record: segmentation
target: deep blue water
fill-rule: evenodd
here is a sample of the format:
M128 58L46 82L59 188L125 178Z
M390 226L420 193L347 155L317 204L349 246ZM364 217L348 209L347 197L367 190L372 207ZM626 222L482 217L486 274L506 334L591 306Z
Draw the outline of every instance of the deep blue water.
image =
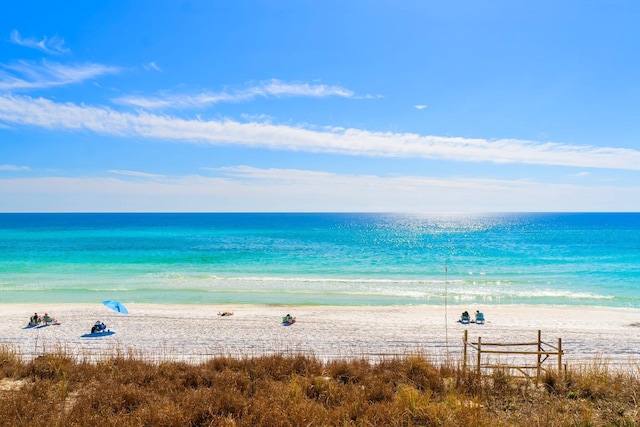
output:
M111 298L129 302L214 304L227 303L371 305L442 304L446 298L449 304L556 304L640 307L640 213L577 213L452 215L350 214L187 214L0 214L0 302L93 302Z

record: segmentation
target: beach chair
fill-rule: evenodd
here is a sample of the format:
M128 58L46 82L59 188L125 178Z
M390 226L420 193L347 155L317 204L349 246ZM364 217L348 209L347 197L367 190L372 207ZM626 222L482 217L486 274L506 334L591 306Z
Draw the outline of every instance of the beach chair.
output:
M476 312L476 316L475 323L478 324L484 324L485 322L484 314L480 312L478 312L477 314Z
M462 315L460 319L460 323L465 324L469 324L470 322L470 316L466 315Z

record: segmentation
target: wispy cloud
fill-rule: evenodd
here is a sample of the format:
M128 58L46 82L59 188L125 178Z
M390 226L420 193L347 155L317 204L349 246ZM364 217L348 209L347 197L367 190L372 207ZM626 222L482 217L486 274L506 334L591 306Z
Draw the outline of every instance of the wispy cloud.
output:
M54 36L48 39L46 36L39 40L35 38L22 38L17 30L13 30L10 34L10 41L15 44L26 47L39 50L48 54L54 55L68 53L69 49L64 47L64 39L57 36Z
M289 83L273 79L273 80L251 88L245 92L253 94L256 96L295 96L318 97L336 96L343 97L351 97L355 94L350 90L337 86L332 86L319 84L297 83Z
M30 167L26 166L21 166L5 164L0 164L0 171L30 171L31 169Z
M419 110L422 110L427 108L427 106L425 105L415 105L415 108Z
M141 172L137 171L121 170L109 170L109 173L119 175L136 177L147 178L161 178L165 175Z
M586 171L581 171L583 172L579 172L572 175L573 177L580 178L590 175L590 173Z
M506 180L463 178L436 178L420 176L386 176L341 174L295 169L262 169L249 166L217 168L213 177L200 175L157 177L45 177L0 179L0 205L3 211L278 211L322 211L469 212L547 211L551 210L574 211L638 211L640 207L640 187L596 186L545 183L529 180Z
M154 70L159 72L163 72L163 70L153 61L143 65L144 69L149 71L150 70Z
M40 64L24 61L20 61L13 64L0 64L0 90L27 89L34 89L65 85L77 83L88 80L107 74L118 73L120 68L91 63L68 65L44 61Z
M239 102L248 101L258 97L314 97L319 98L335 96L349 98L355 97L353 91L339 86L293 82L285 82L275 79L239 89L219 92L204 92L192 95L182 94L164 94L156 97L136 96L132 95L112 99L116 104L129 105L146 109L181 108L202 108L214 104L224 102Z
M413 134L409 133L375 132L359 129L299 127L256 122L243 123L231 120L212 120L186 119L164 115L119 112L109 108L78 105L71 103L56 103L46 99L25 96L3 95L0 99L0 120L8 123L64 130L87 130L99 133L124 137L138 137L215 144L233 144L277 150L301 151L315 153L327 153L357 156L440 159L468 162L517 163L580 167L640 170L640 151L622 148L583 146L554 143L541 143L512 139L489 140L477 138L447 137Z

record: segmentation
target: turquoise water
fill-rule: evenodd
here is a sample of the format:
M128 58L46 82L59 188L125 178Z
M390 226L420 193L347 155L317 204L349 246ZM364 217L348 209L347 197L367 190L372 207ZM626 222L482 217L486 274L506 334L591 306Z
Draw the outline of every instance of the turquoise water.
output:
M446 299L449 304L556 304L640 307L640 213L441 215L356 214L235 214L0 214L0 302L93 302L111 299L137 303L365 305L443 304Z

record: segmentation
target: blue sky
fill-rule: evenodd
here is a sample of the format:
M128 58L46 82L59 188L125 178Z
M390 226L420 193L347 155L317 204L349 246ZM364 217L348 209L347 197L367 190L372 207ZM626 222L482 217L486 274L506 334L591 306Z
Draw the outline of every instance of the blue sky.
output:
M403 212L640 211L640 2L634 1L330 1L138 1L29 1L4 4L0 28L0 212L126 211L368 211Z

